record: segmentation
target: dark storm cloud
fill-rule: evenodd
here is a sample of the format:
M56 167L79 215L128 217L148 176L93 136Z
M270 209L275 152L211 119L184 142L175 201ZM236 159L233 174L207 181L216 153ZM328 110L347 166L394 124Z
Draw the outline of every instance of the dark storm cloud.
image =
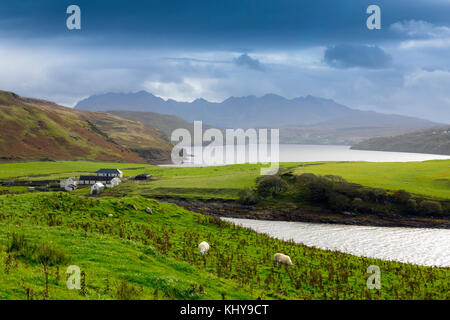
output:
M247 67L251 69L262 71L263 69L263 67L259 60L252 58L247 54L243 54L233 60L233 63L238 66L242 66Z
M375 1L370 0L351 0L343 1L321 0L199 0L192 1L180 0L152 0L148 1L132 0L128 1L72 0L2 0L0 4L0 35L7 38L21 39L34 38L44 39L51 38L60 41L72 41L78 37L92 45L118 46L129 45L144 47L171 47L200 48L240 51L244 48L251 49L265 47L304 47L310 45L329 45L329 41L378 42L391 37L402 37L389 31L388 26L398 21L415 19L434 22L438 24L447 23L450 3L443 1L412 1L400 0L396 1L380 0L375 2L382 8L382 29L375 32L367 30L365 23L367 17L366 8ZM65 23L67 17L66 8L72 4L80 5L82 14L82 31L67 31Z
M331 66L338 68L349 68L358 67L372 69L380 69L388 67L391 65L392 57L377 46L343 44L327 48L324 54L324 62Z

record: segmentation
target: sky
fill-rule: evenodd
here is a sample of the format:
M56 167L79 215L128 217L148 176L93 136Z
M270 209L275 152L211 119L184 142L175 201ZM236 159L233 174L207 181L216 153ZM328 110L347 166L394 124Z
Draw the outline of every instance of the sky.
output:
M53 0L2 0L0 4L0 89L13 91L21 95L47 99L71 107L79 100L94 94L109 92L131 92L146 90L162 98L189 101L202 98L212 101L221 101L231 96L278 94L288 98L310 95L332 99L353 108L414 116L450 124L450 0L338 0L149 0L145 1ZM69 30L66 25L67 7L74 4L81 8L81 30ZM366 25L368 6L376 4L381 8L381 29L369 30Z

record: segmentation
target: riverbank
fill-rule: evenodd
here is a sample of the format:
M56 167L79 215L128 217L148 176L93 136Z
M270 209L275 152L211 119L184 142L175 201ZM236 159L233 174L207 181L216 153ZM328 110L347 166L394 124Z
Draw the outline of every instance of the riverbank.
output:
M324 210L318 211L279 209L271 208L267 209L249 205L242 205L232 201L220 201L216 200L196 201L190 201L170 198L156 197L160 201L175 204L191 211L207 215L219 217L260 220L287 221L333 224L387 227L435 228L444 229L450 229L450 219L407 217L396 215L368 215L349 213L338 213Z

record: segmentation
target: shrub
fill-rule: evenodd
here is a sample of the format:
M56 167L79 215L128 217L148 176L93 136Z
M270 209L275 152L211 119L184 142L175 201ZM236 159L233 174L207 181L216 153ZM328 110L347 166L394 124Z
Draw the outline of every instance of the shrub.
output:
M28 241L25 237L24 235L14 232L11 234L11 238L7 246L7 252L20 252L29 249L30 245Z
M347 183L347 182L344 178L340 176L330 175L325 175L324 177L331 181L335 183L341 183L339 184Z
M381 203L382 202L386 201L386 198L387 194L386 190L380 188L376 188L372 190L376 198L376 201Z
M13 252L17 254L17 256L25 259L35 263L39 263L45 266L49 266L61 264L65 263L69 260L63 248L55 247L53 244L44 242L37 246L32 244L22 235L13 232L10 240L7 246L7 252Z
M117 287L117 297L121 300L137 300L140 296L142 293L142 288L138 288L135 284L131 285L129 285L127 281L123 280L122 279Z
M57 247L50 243L41 243L36 249L35 256L34 260L46 266L49 266L61 264L67 262L68 260L66 256L65 249Z
M315 175L311 173L303 173L297 177L297 182L301 184L307 184L314 181L318 179L319 178Z
M316 179L312 180L308 183L306 185L307 192L307 196L310 200L325 203L323 202L328 202L330 198L333 193L333 183L329 180L323 177L317 177Z
M347 210L350 206L351 202L350 200L347 196L339 194L336 194L330 197L330 205L332 208L333 209L341 211L343 210Z
M357 211L361 211L359 210L363 209L364 205L364 201L360 198L355 198L354 200L353 198L352 205L351 203L352 207L353 208Z
M248 205L252 205L258 203L260 199L258 195L253 190L249 189L242 189L244 190L240 190L238 195L239 197L239 202L242 204Z
M288 186L286 182L281 178L278 176L265 176L259 179L258 178L256 189L257 194L262 197L275 196L280 194L286 191Z
M364 201L371 202L375 202L376 200L376 196L373 189L364 189L362 190L361 191L361 197Z
M407 213L413 214L417 213L417 209L418 207L417 202L413 199L409 199L406 203L406 209Z
M421 214L426 215L431 215L442 214L443 211L440 203L436 201L426 200L424 200L420 202L420 208L419 210Z
M394 201L400 204L406 204L409 199L411 198L411 194L407 192L404 190L396 190L393 195Z
M332 182L332 187L334 191L338 192L347 196L351 198L359 197L361 196L361 192L356 184L349 183L344 180L339 181L335 179L336 180L331 180Z

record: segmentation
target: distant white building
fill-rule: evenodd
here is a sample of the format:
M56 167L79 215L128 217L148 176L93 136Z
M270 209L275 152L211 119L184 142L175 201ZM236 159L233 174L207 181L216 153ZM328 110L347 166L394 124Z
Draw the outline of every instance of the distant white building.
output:
M78 183L81 185L92 185L98 182L104 184L109 184L112 179L114 179L114 177L100 176L95 176L91 175L93 176L80 176Z
M115 177L122 178L123 176L123 174L121 170L117 169L101 169L96 172L97 177L98 176L105 177Z
M60 185L61 189L63 189L68 192L76 190L78 186L78 183L76 179L74 178L68 178L70 179L60 181Z
M91 187L91 191L90 194L93 195L102 193L104 191L105 187L102 183L98 182L96 183Z
M109 188L113 188L118 186L121 182L121 181L118 177L114 177L110 182L106 184L106 187Z
M118 169L101 169L96 172L96 175L82 176L81 175L78 181L78 184L83 185L93 185L96 183L100 183L109 187L114 187L121 183L120 177L121 179L123 176L123 172Z

